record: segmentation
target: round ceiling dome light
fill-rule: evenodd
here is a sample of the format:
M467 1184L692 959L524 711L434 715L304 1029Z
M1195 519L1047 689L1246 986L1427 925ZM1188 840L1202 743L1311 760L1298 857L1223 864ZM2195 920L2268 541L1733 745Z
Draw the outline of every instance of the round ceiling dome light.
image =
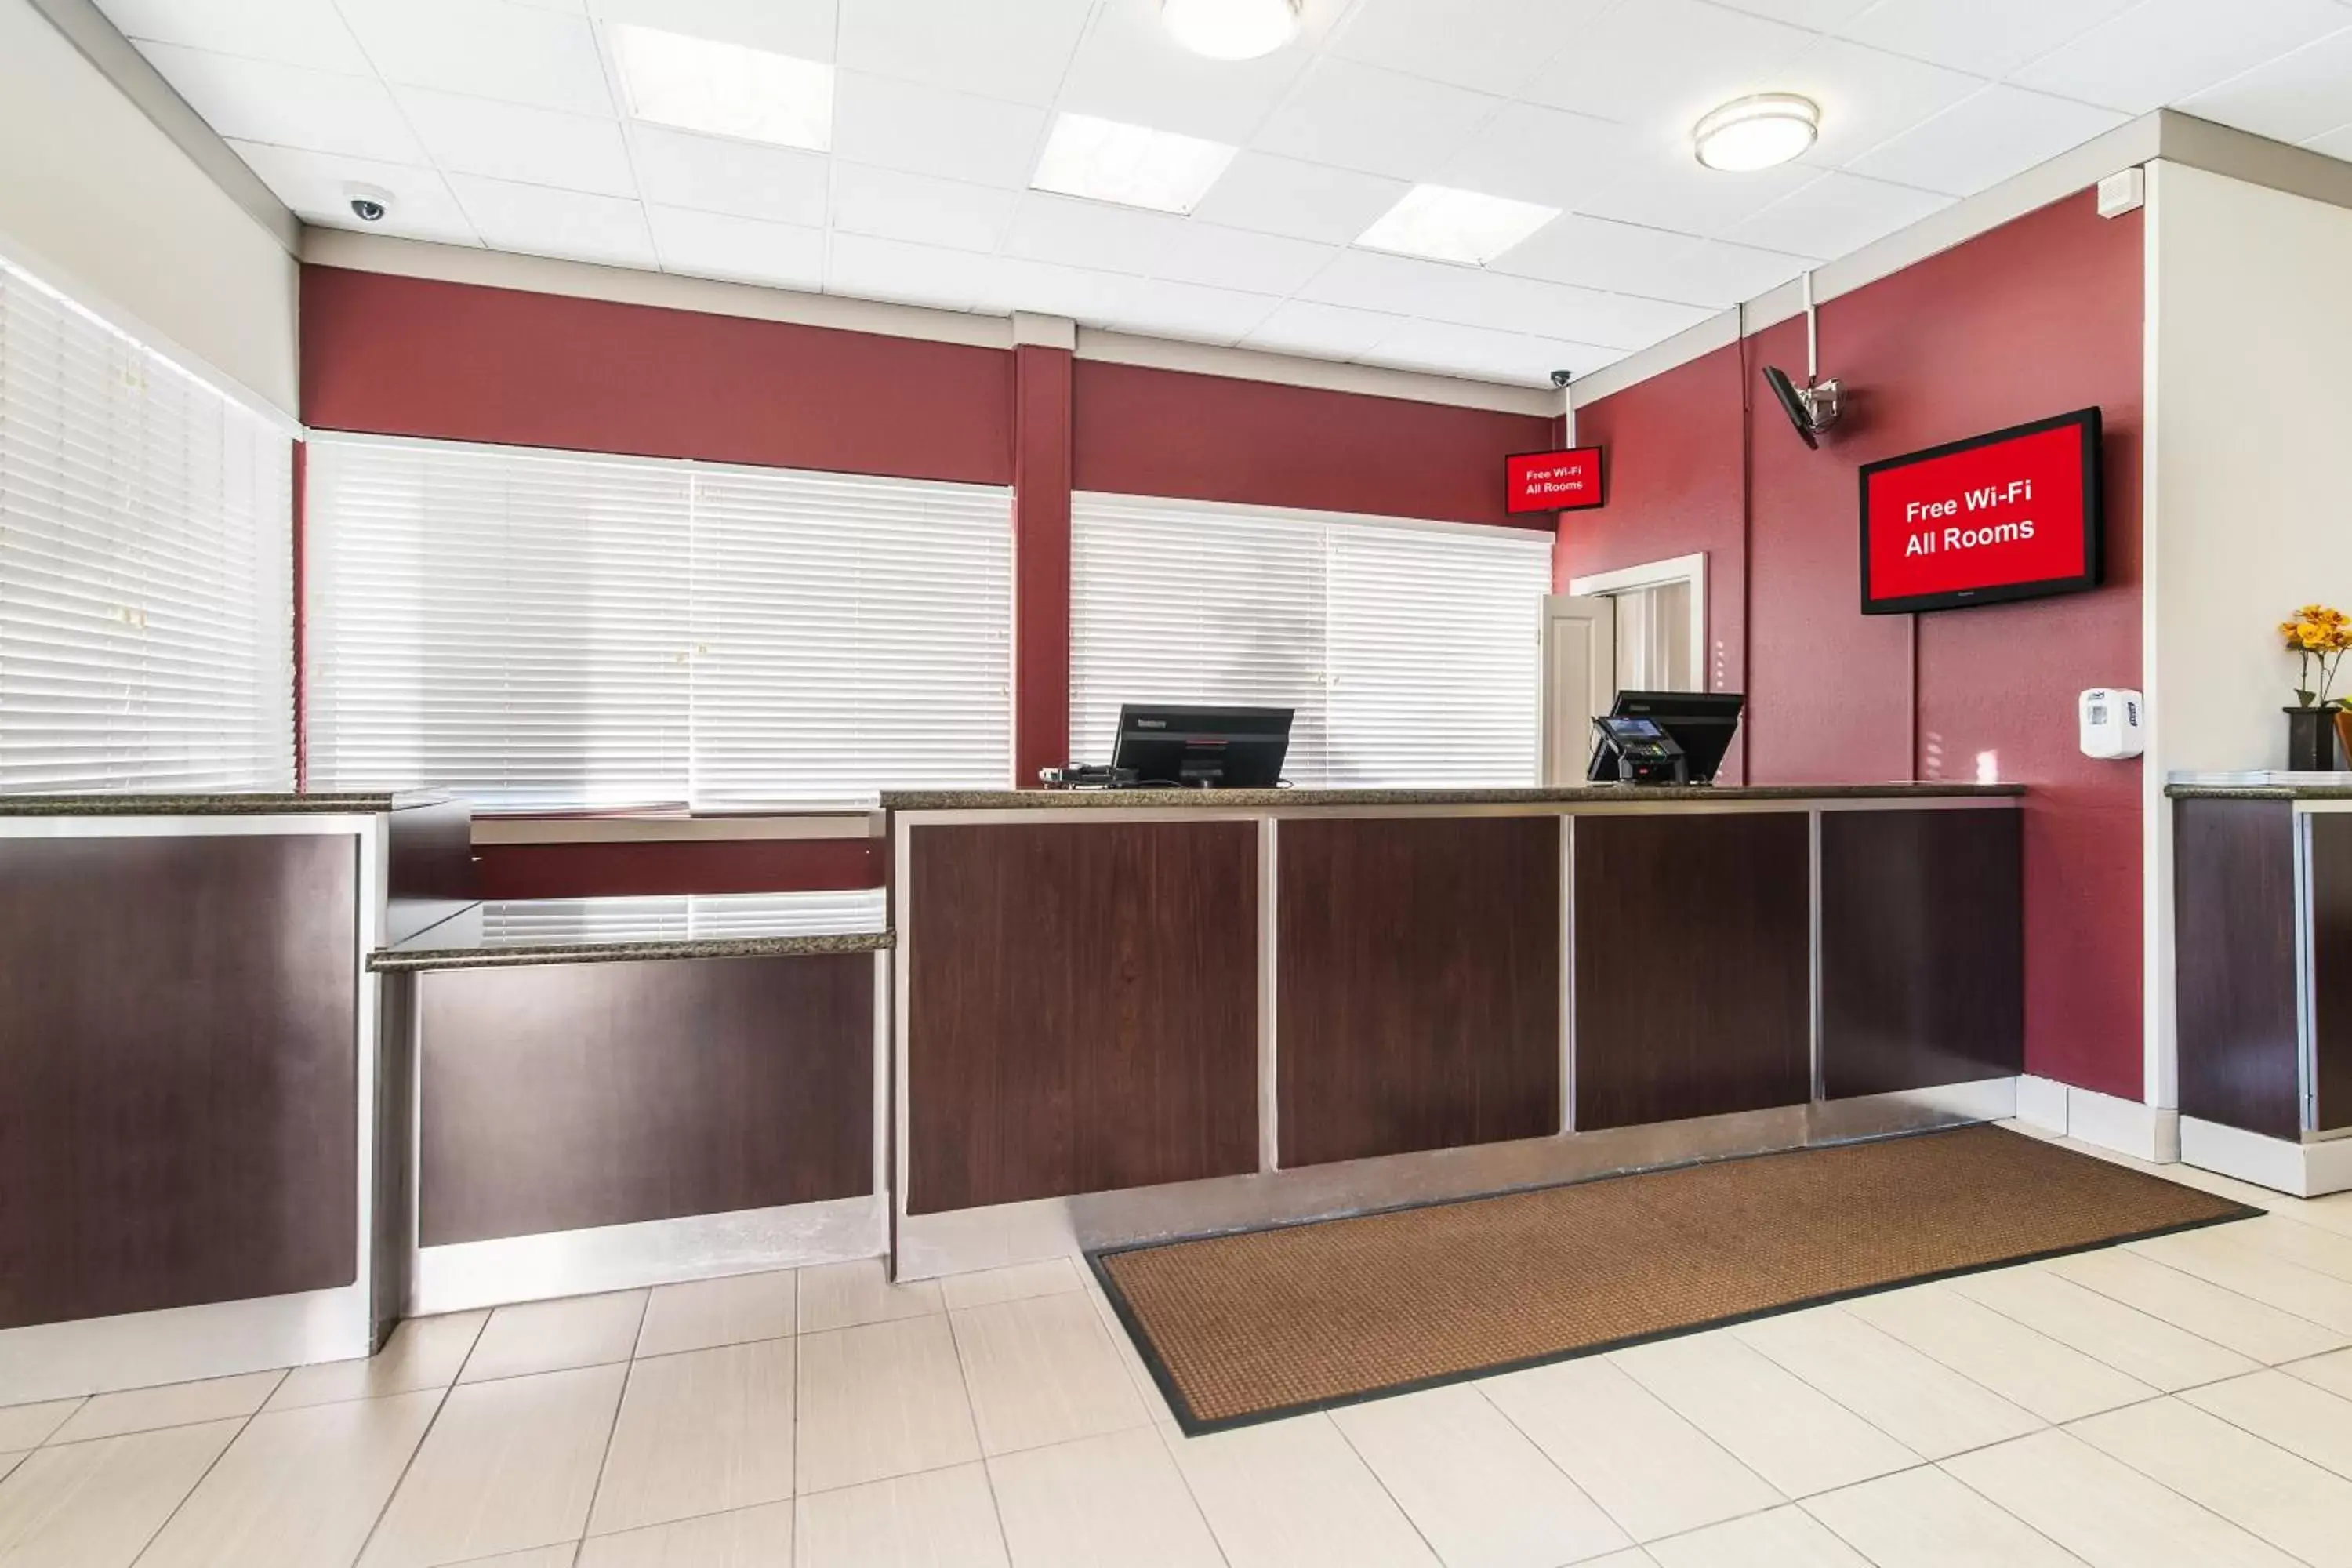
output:
M1818 134L1821 110L1810 100L1794 94L1767 93L1743 98L1721 106L1699 120L1692 133L1696 160L1709 168L1729 172L1752 172L1775 166L1798 157L1812 145Z
M1290 41L1299 28L1299 0L1161 0L1162 19L1171 35L1187 48L1210 58L1241 60L1263 57Z

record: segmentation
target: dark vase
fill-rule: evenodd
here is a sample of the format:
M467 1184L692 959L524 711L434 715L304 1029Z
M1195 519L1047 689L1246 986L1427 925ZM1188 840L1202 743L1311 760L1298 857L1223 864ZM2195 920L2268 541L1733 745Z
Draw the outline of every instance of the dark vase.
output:
M2284 710L2288 718L2289 735L2287 770L2293 772L2326 772L2336 769L2336 732L2332 710L2317 708L2289 707Z

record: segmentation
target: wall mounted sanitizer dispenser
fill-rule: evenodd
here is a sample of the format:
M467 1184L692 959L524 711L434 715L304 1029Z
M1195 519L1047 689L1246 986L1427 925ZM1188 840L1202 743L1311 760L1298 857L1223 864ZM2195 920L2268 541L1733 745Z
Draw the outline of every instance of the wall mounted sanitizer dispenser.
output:
M2126 689L2095 689L2082 692L2079 700L2080 748L2086 756L2101 759L2125 759L2141 756L2145 748L2145 705L2142 692Z

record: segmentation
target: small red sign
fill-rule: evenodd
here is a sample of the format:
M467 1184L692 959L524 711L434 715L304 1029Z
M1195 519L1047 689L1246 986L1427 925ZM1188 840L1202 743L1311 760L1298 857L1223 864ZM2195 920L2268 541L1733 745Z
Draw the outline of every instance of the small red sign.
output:
M2097 580L2096 413L2083 412L1864 468L1864 611L1949 607L2090 586Z
M1602 447L1592 447L1549 452L1513 454L1507 457L1507 513L1594 509L1602 504Z

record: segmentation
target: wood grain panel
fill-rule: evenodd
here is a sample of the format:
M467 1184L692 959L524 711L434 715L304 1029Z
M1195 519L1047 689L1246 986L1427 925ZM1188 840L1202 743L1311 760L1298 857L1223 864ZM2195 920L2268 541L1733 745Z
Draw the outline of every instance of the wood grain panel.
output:
M2023 1070L2022 818L2015 809L1918 811L1827 811L1822 816L1822 1071L1826 1098L1837 1099L2017 1075Z
M2313 1033L2316 1127L2325 1131L2352 1127L2352 816L2316 812L2306 816L2310 836L2310 889L2313 953Z
M1284 1167L1550 1134L1560 1126L1559 819L1548 816L1290 819L1278 826L1277 1048L1279 1157Z
M872 1192L873 955L850 953L557 964L426 972L417 976L420 1043L419 1237L428 1246L857 1196Z
M1580 816L1574 821L1574 1119L1586 1131L1804 1103L1811 1092L1810 855L1807 817L1792 813Z
M456 913L480 898L472 847L470 805L463 800L449 800L404 806L385 816L388 844L386 945L395 944Z
M908 955L908 1212L917 1214L1242 1173L1256 1169L1256 826L1250 822L1104 822L914 826L909 834L907 898L898 912Z
M2294 822L2292 803L2283 801L2190 799L2173 801L2179 1109L2186 1115L2282 1138L2299 1135L2300 1103L2294 959Z
M355 1021L357 996L357 858L354 837L341 835L15 838L0 841L0 1329L337 1287L357 1277Z

